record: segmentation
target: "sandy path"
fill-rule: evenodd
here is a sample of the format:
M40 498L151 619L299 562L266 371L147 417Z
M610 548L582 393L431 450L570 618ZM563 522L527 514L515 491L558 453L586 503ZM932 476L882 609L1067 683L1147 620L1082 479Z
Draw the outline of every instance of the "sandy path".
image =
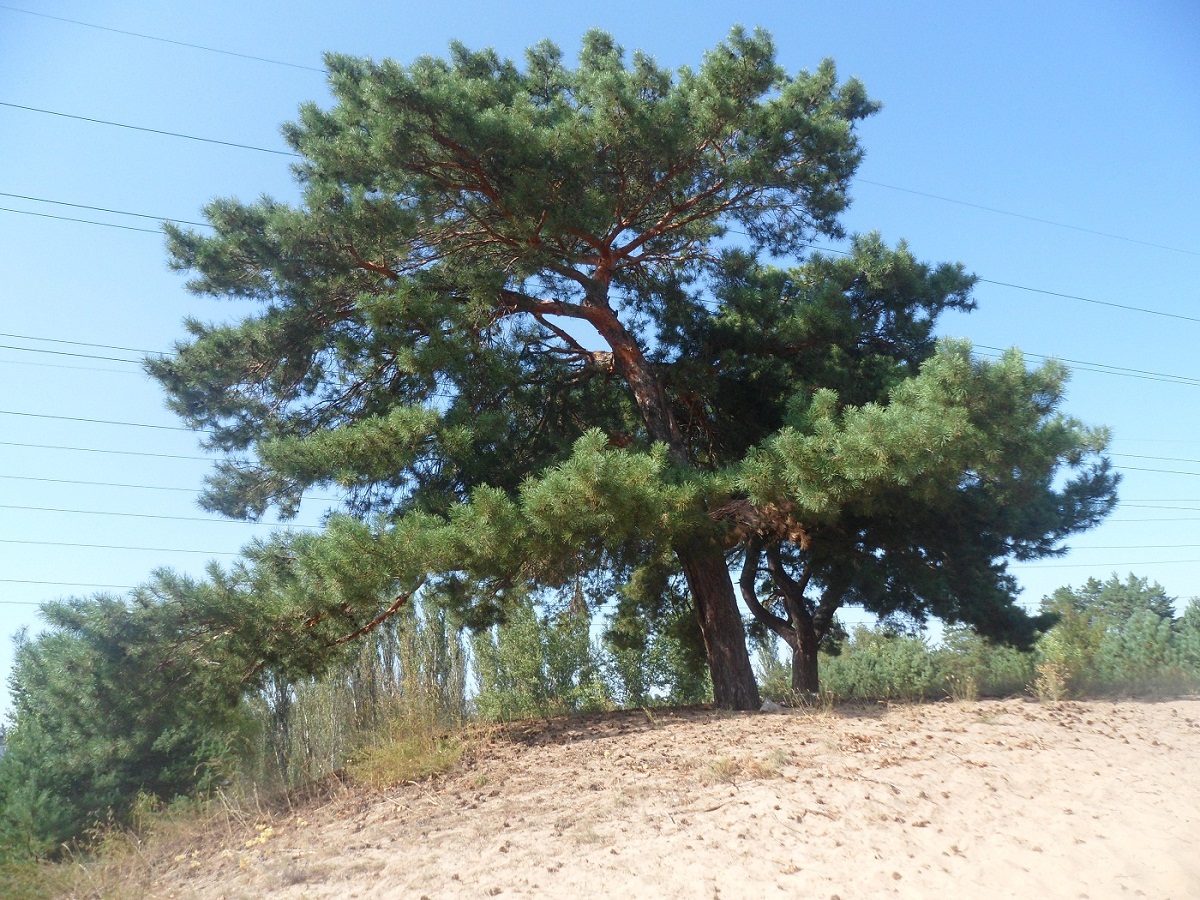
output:
M728 714L702 711L627 713L516 726L443 782L370 796L349 795L286 817L159 870L153 897L416 898L511 896L562 897L858 898L879 896L1001 898L1200 898L1200 699L1152 702L1038 704L1019 700L839 709L831 713Z

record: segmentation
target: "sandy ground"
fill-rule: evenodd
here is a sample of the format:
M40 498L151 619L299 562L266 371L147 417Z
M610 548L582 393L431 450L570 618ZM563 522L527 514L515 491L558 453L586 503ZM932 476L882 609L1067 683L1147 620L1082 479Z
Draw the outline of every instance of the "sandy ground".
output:
M179 854L159 867L151 896L181 898L432 898L476 897L825 898L904 897L1025 898L1200 898L1200 698L1158 702L1090 702L1046 704L1017 700L837 708L832 711L735 714L706 711L629 712L516 725L491 737L484 748L443 780L368 795L353 791L229 835L226 843Z

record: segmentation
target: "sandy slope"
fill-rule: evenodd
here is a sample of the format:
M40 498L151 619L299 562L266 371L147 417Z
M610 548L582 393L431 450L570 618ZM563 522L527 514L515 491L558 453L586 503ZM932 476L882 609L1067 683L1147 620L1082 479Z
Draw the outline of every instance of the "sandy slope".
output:
M840 708L830 713L729 714L705 711L630 712L517 726L494 737L478 756L440 783L406 786L382 795L348 794L229 836L222 847L204 847L160 865L152 893L155 897L420 898L507 896L737 898L929 897L1200 898L1200 699L1153 702L1039 704L1020 700Z

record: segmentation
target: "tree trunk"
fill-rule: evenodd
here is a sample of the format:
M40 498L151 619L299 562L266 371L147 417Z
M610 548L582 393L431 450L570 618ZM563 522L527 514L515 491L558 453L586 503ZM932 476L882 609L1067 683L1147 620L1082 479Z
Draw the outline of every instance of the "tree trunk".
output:
M803 622L795 622L795 642L791 644L792 650L792 691L815 694L820 691L818 656L819 638L810 623L807 628Z
M746 644L744 627L723 553L715 544L697 544L675 548L693 600L705 643L716 705L737 710L758 709L761 703ZM650 440L666 444L675 462L687 468L691 462L673 415L667 394L633 334L627 330L606 302L589 307L585 317L597 330L612 349L616 369L628 385L642 415Z
M713 684L714 700L718 707L740 710L757 710L761 703L746 643L744 628L724 555L716 545L694 545L676 550L687 580L703 635Z

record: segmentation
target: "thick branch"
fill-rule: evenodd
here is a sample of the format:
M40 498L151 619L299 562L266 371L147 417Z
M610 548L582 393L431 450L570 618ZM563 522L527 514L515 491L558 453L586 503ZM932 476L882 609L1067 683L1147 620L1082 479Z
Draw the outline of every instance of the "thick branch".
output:
M353 245L349 245L348 250L357 265L363 269L385 277L394 281L399 281L401 277L397 271L385 265L374 263L362 257Z
M676 462L687 463L683 442L665 391L636 338L621 322L617 315L607 304L579 304L553 299L537 298L509 289L501 289L500 298L512 312L525 312L536 317L540 315L556 315L584 320L593 326L611 348L616 371L622 376L633 393L651 441L666 444Z
M834 616L842 604L842 594L828 587L823 593L813 617L813 628L816 633L818 641L822 640L832 627Z
M764 544L761 538L753 537L748 545L739 583L740 592L747 606L755 617L791 646L796 644L796 632L785 620L771 612L762 605L757 596L756 581Z
M813 615L803 594L811 578L811 570L806 568L800 581L795 580L787 573L783 563L779 544L773 544L767 550L767 568L783 599L784 605L793 623L805 629L811 628L813 624Z
M390 606L369 622L352 632L331 642L328 646L333 647L342 645L374 630L401 609L424 583L426 579L422 578L412 590L400 594Z

